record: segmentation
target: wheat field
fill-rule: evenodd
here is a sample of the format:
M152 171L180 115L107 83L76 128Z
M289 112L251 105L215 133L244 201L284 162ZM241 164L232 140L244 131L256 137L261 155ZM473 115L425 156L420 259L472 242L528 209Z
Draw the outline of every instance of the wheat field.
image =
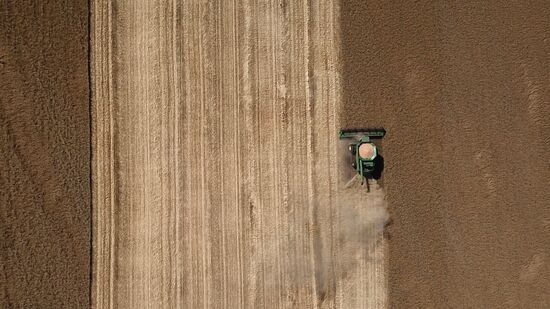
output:
M338 5L336 1L164 1L96 0L92 9L92 35L94 228L93 303L96 308L383 308L386 302L385 243L369 224L356 219L366 215L341 191L338 132L340 99ZM370 239L366 240L346 228L347 224L356 224ZM371 204L384 200L381 188Z

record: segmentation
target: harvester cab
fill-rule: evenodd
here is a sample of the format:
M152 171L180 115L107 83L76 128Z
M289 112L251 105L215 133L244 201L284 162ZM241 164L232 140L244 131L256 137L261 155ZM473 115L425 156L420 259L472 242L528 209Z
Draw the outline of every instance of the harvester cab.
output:
M351 166L361 178L362 182L370 178L376 178L380 176L382 165L381 157L378 149L373 140L384 138L386 131L382 128L369 128L365 129L344 129L339 132L339 139L350 139L348 148L352 158Z

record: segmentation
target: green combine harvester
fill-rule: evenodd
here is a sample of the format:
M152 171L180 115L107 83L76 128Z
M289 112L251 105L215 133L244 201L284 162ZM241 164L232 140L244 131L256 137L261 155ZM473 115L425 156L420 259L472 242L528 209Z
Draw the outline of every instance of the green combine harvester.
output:
M373 143L372 139L380 139L384 137L386 132L383 128L368 128L364 129L344 129L339 132L339 139L350 139L349 144L349 150L352 156L352 166L356 172L360 175L362 181L369 178L374 178L376 179L380 177L383 162L380 155L379 155L377 146Z

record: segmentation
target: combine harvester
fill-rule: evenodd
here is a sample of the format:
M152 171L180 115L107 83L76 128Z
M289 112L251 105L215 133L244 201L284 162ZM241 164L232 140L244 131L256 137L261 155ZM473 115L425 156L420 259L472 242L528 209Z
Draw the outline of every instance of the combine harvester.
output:
M356 177L358 174L361 178L361 184L366 183L368 191L369 189L368 179L379 179L383 168L383 158L380 156L379 151L373 140L383 138L387 132L382 128L368 128L364 129L344 129L339 132L339 139L350 139L348 148L352 158L351 166L356 172Z

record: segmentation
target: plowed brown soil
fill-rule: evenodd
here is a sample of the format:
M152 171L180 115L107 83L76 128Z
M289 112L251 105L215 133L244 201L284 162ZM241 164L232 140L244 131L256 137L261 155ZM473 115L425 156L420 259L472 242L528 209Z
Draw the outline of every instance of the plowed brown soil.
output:
M389 230L389 296L391 308L550 308L550 102L550 5L545 1L511 2L462 1L451 4L444 1L391 2L353 0L341 2L343 81L342 126L383 126L389 131L384 141L385 172L384 182L392 220Z
M88 64L88 1L2 1L0 3L0 308L89 308L90 258L90 134Z

